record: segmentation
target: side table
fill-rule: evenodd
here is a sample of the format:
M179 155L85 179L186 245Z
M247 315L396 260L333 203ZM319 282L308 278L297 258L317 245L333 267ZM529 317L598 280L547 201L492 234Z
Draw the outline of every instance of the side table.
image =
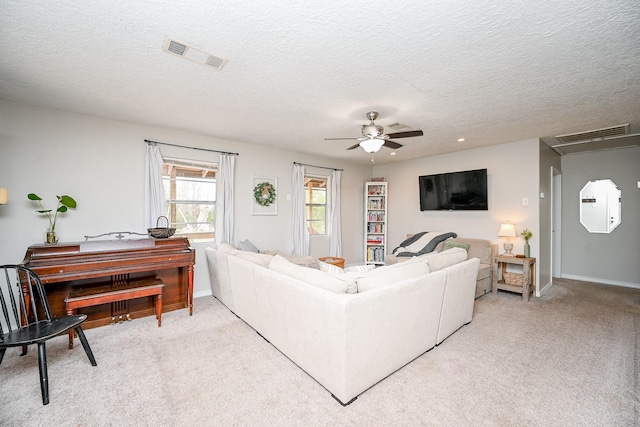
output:
M524 302L527 302L535 286L535 265L536 259L531 257L527 258L520 258L513 256L507 256L499 255L495 257L493 265L493 293L496 295L499 289L514 292L522 293ZM506 270L508 264L517 265L522 265L522 275L521 277L522 283L518 283L520 280L510 281ZM520 275L513 275L516 279L520 279Z

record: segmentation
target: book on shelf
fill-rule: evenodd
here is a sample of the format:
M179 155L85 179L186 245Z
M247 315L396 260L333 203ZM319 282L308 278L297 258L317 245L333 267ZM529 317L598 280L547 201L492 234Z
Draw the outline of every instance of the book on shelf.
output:
M375 222L377 223L368 223L367 228L367 233L374 234L384 234L384 224L379 222Z
M373 185L375 186L370 186L367 192L368 192L368 195L380 195L380 196L384 195L384 187L379 185Z
M384 262L384 248L382 247L371 247L367 249L367 261L370 262L377 262L381 263Z
M385 219L384 214L383 212L369 212L368 215L368 221L373 222L384 222Z

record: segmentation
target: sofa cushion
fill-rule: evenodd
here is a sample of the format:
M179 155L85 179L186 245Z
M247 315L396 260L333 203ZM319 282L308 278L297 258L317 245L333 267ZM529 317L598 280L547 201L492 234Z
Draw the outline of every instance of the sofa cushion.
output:
M473 258L478 258L482 264L492 264L492 244L489 240L470 238L463 238L457 237L447 241L461 243L465 243L470 245L468 252L468 259ZM444 248L444 241L435 249L441 252Z
M409 257L429 253L435 250L437 245L441 242L452 237L457 237L456 233L450 232L421 232L410 237L404 241L397 247L393 249L392 254L401 257Z
M278 255L293 263L294 264L315 269L319 269L319 259L314 256L302 256L292 255L286 254L278 250L279 251L263 251L260 253L267 253L273 255Z
M304 267L291 262L279 255L275 255L269 264L269 268L314 286L336 293L356 293L357 289L356 284L352 277L347 275L343 278L312 268Z
M317 257L313 256L306 256L298 255L300 256L293 255L289 255L278 252L278 255L282 256L289 261L297 265L310 268L317 269L319 268L319 261Z
M467 258L467 250L457 247L438 252L436 252L429 254L423 256L429 266L430 271L437 271L466 260Z
M477 280L481 280L490 277L492 273L492 269L491 265L487 264L480 264L478 273L477 278Z
M254 263L260 265L264 267L268 267L271 260L272 260L273 256L268 254L264 254L247 251L239 251L236 255L237 257Z
M398 263L388 266L379 267L372 270L357 278L357 288L359 293L386 285L395 283L410 278L429 273L430 270L428 264L418 257L415 257L405 262Z
M217 245L217 250L221 252L222 253L229 255L235 255L240 251L234 247L234 246L229 243L221 243Z

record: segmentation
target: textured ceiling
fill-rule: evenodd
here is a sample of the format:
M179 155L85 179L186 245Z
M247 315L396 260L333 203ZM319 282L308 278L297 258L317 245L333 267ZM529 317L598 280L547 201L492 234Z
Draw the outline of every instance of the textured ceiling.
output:
M324 137L358 137L367 111L375 110L381 114L376 123L384 126L397 122L424 131L424 136L397 140L405 145L393 158L385 147L374 156L376 164L519 140L564 134L630 123L632 133L640 131L640 2L636 0L548 0L543 2L470 0L406 1L387 2L375 0L325 1L214 1L108 0L82 1L0 0L0 99L157 126L168 127L243 142L268 145L365 162L372 158L362 150L345 151L354 141L324 141ZM220 72L162 51L167 36L229 60Z

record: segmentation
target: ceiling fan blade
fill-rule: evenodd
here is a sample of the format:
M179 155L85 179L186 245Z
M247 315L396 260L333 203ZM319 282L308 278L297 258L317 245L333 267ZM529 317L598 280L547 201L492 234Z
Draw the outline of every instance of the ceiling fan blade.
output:
M360 138L350 137L349 137L347 138L324 138L324 140L356 140Z
M391 140L386 140L383 145L385 147L392 149L398 149L402 147L403 145Z
M390 138L396 138L394 139L401 138L423 136L423 131L421 130L416 130L414 131L410 131L393 133L387 134Z
M360 146L360 142L348 148L347 149L347 150L351 150L359 147Z

